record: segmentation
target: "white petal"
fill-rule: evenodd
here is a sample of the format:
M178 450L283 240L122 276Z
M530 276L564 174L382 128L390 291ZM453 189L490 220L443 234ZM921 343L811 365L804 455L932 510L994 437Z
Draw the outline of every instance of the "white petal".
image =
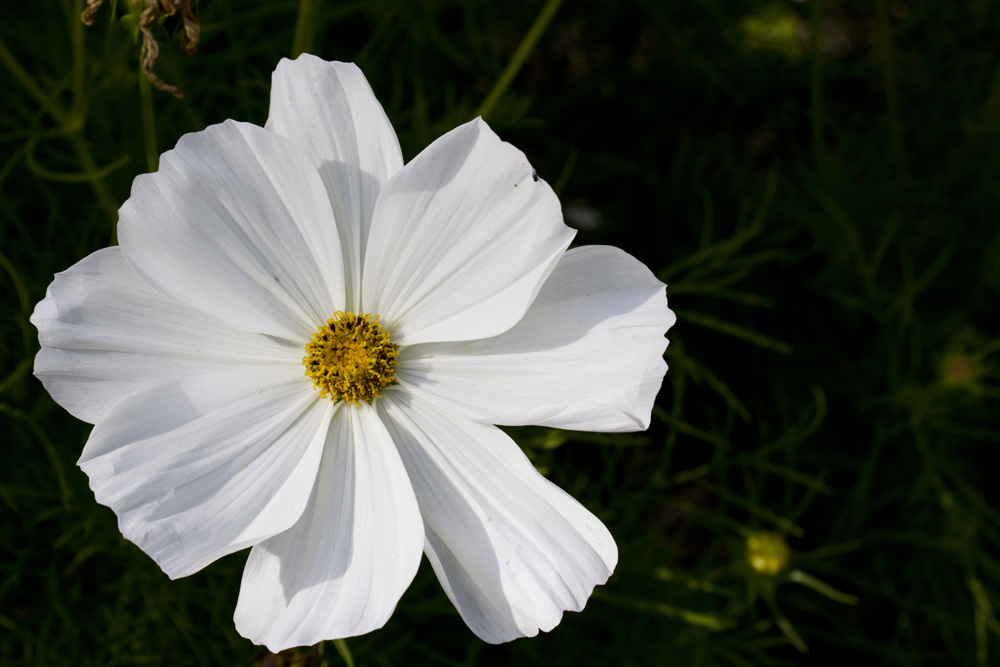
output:
M363 300L365 312L378 314L392 332L394 342L406 344L473 339L496 335L510 328L521 318L575 233L563 223L558 199L546 182L532 178L532 169L523 153L501 140L479 119L461 126L438 139L401 170L383 188L376 205L364 267Z
M245 569L235 616L238 632L275 652L291 647L362 634L383 626L418 569L423 545L423 526L414 493L395 447L371 405L342 406L335 413L325 447L320 472L307 509L293 528L253 547Z
M347 311L359 308L361 267L376 199L383 184L403 166L402 156L395 132L361 71L354 64L325 61L304 53L296 60L281 60L273 74L269 117L265 127L295 142L318 168L329 195L337 222L344 255L348 300Z
M139 176L134 180L131 196L120 209L119 235L122 251L135 271L149 284L181 301L209 313L240 329L280 336L305 343L317 327L345 305L343 261L333 213L320 176L311 163L291 141L253 125L228 121L182 137L176 148L161 155L159 172Z
M115 510L123 535L150 555L171 578L189 575L222 556L257 543L292 526L304 510L317 472L333 404L318 400L300 369L261 368L168 380L129 397L112 407L92 432L78 464L88 475L97 500Z
M376 404L406 466L423 516L426 532L425 551L443 587L469 627L484 641L498 643L552 629L560 620L564 610L582 610L595 585L604 584L617 564L617 547L604 525L574 499L539 474L513 441L496 427L459 419L397 385Z
M662 336L676 319L667 306L663 284L639 261L615 247L587 246L567 251L522 319L515 327L496 337L466 342L424 344L402 349L397 377L400 381L434 397L437 402L469 418L489 423L510 425L533 424L589 431L633 431L648 428L652 406L667 368L662 356L668 341Z
M118 247L101 249L56 276L30 320L37 327L42 348L35 360L35 373L56 401L79 419L95 424L110 407L126 396L167 378L216 372L245 365L294 364L302 358L303 349L266 336L235 330L214 318L166 296L148 286L132 271Z

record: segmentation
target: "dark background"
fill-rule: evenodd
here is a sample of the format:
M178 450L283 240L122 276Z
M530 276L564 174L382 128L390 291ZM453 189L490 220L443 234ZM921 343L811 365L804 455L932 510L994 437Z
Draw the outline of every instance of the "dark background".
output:
M162 49L154 71L184 92L182 101L146 85L140 73L135 13L125 0L102 7L92 28L79 23L82 1L4 2L0 33L0 435L0 665L336 665L344 662L333 643L273 656L238 636L231 621L245 554L235 554L175 583L119 534L113 512L95 502L76 461L90 429L57 406L30 373L38 338L27 318L55 273L111 242L117 210L135 177L183 134L229 118L264 123L271 73L280 58L302 51L359 64L389 114L408 159L442 133L480 113L554 185L579 244L614 244L637 256L664 279L679 322L669 333L668 374L649 432L619 436L511 428L537 466L601 517L619 542L622 558L613 579L551 633L498 647L482 644L460 621L426 563L385 629L347 642L355 665L984 665L1000 663L1000 514L995 483L1000 437L1000 2L671 0L532 2L378 0L361 2L199 0L193 7L202 31L196 55L181 56L176 16L152 24Z

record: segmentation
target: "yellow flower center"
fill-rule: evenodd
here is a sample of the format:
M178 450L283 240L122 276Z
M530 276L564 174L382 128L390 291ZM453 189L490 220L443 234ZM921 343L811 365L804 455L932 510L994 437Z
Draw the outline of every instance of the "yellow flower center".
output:
M789 562L790 550L782 534L765 531L758 531L747 536L747 558L752 569L759 574L770 575L776 575L786 569Z
M977 370L975 360L968 355L957 351L946 356L942 364L942 381L946 386L953 387L973 384L977 378Z
M302 360L307 376L313 380L315 390L319 388L321 398L329 398L335 402L345 401L357 405L363 400L370 402L393 382L397 363L398 346L391 343L389 333L380 327L377 315L374 319L368 314L358 315L348 312L338 311L325 325L321 325L305 348L307 355Z

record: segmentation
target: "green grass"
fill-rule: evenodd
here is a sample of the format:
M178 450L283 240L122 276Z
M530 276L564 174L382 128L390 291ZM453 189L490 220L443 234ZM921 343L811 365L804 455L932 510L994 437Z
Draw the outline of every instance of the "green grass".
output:
M502 137L525 151L540 175L556 187L580 244L616 244L638 257L664 279L679 322L670 333L669 371L648 433L613 436L511 428L538 467L604 519L622 549L618 571L579 614L568 614L553 633L497 647L482 644L466 629L425 564L384 630L345 642L356 665L726 665L841 664L986 666L1000 660L1000 505L995 478L1000 421L1000 3L711 0L517 3L390 0L359 2L201 0L194 6L203 31L197 55L181 56L174 18L152 26L162 48L155 72L185 93L180 100L144 84L125 0L103 8L92 28L80 24L81 0L6 5L0 28L0 300L0 635L0 665L343 665L344 645L330 643L273 658L237 635L232 620L244 555L237 553L184 580L170 582L151 560L120 536L112 511L96 503L76 462L90 429L55 404L29 370L39 343L27 317L56 272L112 241L117 212L135 178L183 134L229 118L264 123L271 71L280 58L304 51L360 64L395 126L407 160L445 131L481 112ZM791 552L777 575L754 573L747 552L750 537L780 534Z

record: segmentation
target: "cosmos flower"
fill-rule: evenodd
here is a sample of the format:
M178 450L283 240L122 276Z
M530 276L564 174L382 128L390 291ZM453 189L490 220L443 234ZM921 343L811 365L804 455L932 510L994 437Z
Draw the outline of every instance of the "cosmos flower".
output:
M225 555L251 546L234 618L239 633L274 650L366 633L384 625L426 554L446 593L474 633L493 644L550 630L567 610L582 610L595 585L606 582L617 562L617 546L602 522L539 473L498 425L535 424L577 430L626 431L645 429L664 374L664 333L674 321L662 285L643 264L618 249L592 246L567 250L575 232L563 224L558 198L523 156L477 119L442 136L404 167L395 132L358 68L305 56L277 65L266 127L230 121L185 136L161 158L159 172L138 176L119 215L120 246L99 250L57 276L31 318L42 342L34 370L56 401L79 419L95 424L80 460L97 500L115 511L122 534L153 558L170 578L187 576Z

